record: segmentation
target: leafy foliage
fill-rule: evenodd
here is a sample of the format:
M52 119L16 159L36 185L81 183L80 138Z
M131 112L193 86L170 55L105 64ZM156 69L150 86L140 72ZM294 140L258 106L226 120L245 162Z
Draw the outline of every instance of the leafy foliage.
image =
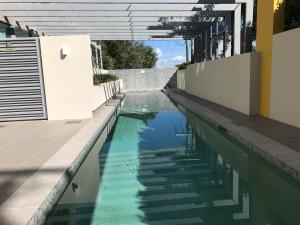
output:
M100 75L94 75L93 78L94 85L98 85L104 83L118 80L118 77L114 75L108 74L104 74Z
M205 38L201 35L205 30L209 30L211 26L216 23L209 18L221 16L214 10L215 4L205 4L203 8L199 8L193 16L189 17L184 25L175 25L173 31L171 35L176 36L176 35L183 36L183 38L187 40L190 39L194 39L195 42L201 42ZM221 56L224 57L225 51L228 47L230 40L229 33L229 28L224 20L219 22L219 33L213 33L211 41L213 45L217 45L220 40L224 40L225 48ZM198 62L203 60L203 52L196 51L194 54L194 59L192 59L193 63L194 61ZM161 28L171 26L173 22L168 22L169 18L167 17L162 20Z
M104 69L133 69L150 68L154 67L158 59L156 54L152 48L148 46L145 46L142 42L124 41L101 41L103 60Z
M188 67L186 66L191 64L191 62L186 62L182 63L175 66L179 69L177 70L182 70L187 68Z
M215 4L206 3L203 8L194 8L197 12L192 16L187 18L184 25L180 24L174 26L174 32L169 36L177 36L175 35L183 36L184 39L193 39L196 47L192 61L199 62L205 59L212 59L206 54L207 48L199 51L199 46L203 46L202 44L206 38L205 35L205 31L209 32L212 26L216 26L216 20L211 19L213 18L226 17L222 20L218 20L218 29L213 30L211 37L207 37L208 41L212 44L214 50L217 48L220 41L223 41L223 51L216 57L225 57L225 53L228 48L230 43L232 39L232 35L233 29L231 29L231 23L225 21L230 18L230 14L226 12L214 11ZM241 49L241 53L253 51L252 44L255 39L255 23L248 22L241 24L241 31L242 35L241 38L242 44ZM161 20L162 23L161 28L166 28L172 26L173 22L167 17ZM246 12L242 14L244 20L246 20L245 16ZM256 10L254 10L254 17L256 17Z
M288 30L300 27L300 0L286 0L285 17L285 30Z

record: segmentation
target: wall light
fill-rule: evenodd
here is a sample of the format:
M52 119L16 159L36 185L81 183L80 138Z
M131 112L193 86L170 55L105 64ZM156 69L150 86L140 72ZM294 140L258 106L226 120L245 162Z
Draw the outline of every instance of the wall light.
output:
M61 58L63 59L67 56L69 55L69 49L66 47L62 47L60 53L61 51Z

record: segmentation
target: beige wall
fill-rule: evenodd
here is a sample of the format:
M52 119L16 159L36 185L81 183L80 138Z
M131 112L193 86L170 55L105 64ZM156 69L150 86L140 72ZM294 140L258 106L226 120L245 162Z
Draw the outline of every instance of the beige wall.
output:
M256 53L249 53L211 61L210 61L188 65L187 69L177 72L177 82L178 88L185 90L188 93L208 100L222 105L243 113L249 115L258 114L259 86L259 55Z
M97 86L93 86L93 106L92 108L94 112L99 106L101 106L104 102L105 104L106 99L104 87L104 85L95 85Z
M93 74L91 58L90 37L86 35L79 35L77 36L50 36L40 37L41 50L43 69L48 118L50 120L72 119L91 118L92 116L92 94L93 81L92 76ZM68 55L64 57L61 56L61 48L67 49Z
M300 65L299 67L300 61L300 28L293 30L274 35L273 38L273 53L271 91L271 96L270 117L274 119L300 128Z
M97 109L100 106L105 103L107 99L110 99L113 95L114 91L118 92L123 89L123 82L122 80L118 80L114 82L110 82L98 85L93 86L93 99L92 97L93 103L93 108L92 106L93 111Z

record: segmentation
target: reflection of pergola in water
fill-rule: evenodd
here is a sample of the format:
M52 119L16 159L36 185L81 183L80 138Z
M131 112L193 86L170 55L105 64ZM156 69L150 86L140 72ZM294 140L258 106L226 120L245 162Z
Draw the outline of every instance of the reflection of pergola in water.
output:
M196 51L205 52L207 58L222 52L227 56L241 53L241 39L246 40L246 28L245 24L251 25L253 22L253 4L254 0L84 0L61 0L63 1L51 0L28 1L20 0L2 0L0 4L0 8L6 16L13 17L22 24L27 24L29 28L35 28L41 33L46 33L50 35L90 34L93 40L134 40L181 39L183 35L177 35L173 33L175 27L187 26L190 22L189 18L193 16L198 12L205 10L205 4L213 4L212 10L202 19L198 23L210 24L198 32L192 40L196 41ZM224 32L219 24L224 23L228 26L228 31L224 36L224 41L220 40L217 49L213 49L212 39L212 35ZM163 26L162 21L167 22L167 26ZM225 39L228 47L224 47ZM197 43L200 36L201 43ZM247 50L242 48L242 52Z
M138 193L140 209L144 214L142 220L147 224L208 224L213 221L221 221L213 224L219 224L225 221L234 221L237 225L241 222L249 223L250 217L249 192L247 184L242 180L240 180L239 174L226 163L219 154L213 151L209 145L196 135L193 135L195 145L193 149L180 148L158 149L152 150L140 149L139 154L139 165L137 173L138 178L145 188ZM47 222L54 222L71 221L75 224L78 221L90 218L94 211L94 203L81 202L83 203L73 204L58 205ZM103 152L99 154L100 168L104 169L103 161L107 156L107 152ZM122 164L122 159L115 159L114 163L117 165ZM142 121L147 120L147 114L144 114ZM134 113L133 119L139 119ZM128 186L122 186L126 191ZM125 115L131 117L130 112ZM153 116L148 116L149 120Z
M176 219L178 222L191 221L201 224L213 219L216 215L217 211L221 210L225 210L223 214L218 214L218 220L221 221L225 219L225 221L231 220L237 223L240 221L250 221L249 195L239 180L239 176L236 171L230 168L226 168L229 172L228 177L224 177L220 179L218 184L214 183L210 180L217 169L213 162L207 162L207 167L202 167L202 171L197 171L202 174L196 178L201 184L197 185L202 187L199 191L199 195L196 196L194 192L189 194L177 193L176 190L185 189L184 185L189 189L189 184L182 184L178 183L176 187L176 180L168 180L169 185L161 181L159 182L161 186L167 185L168 187L173 186L173 189L170 188L168 193L164 194L157 192L160 200L147 197L147 199L143 204L142 209L145 213L147 224L158 222L156 217L163 214L164 219L160 222L167 224L174 220L167 218L175 212L179 212L183 215L182 219ZM94 211L94 203L79 203L77 204L72 204L58 205L51 214L48 220L49 224L52 222L73 221L74 225L78 221L90 218ZM201 192L202 189L206 189L205 194L211 195L213 199L208 203ZM185 171L181 171L181 176L186 177L189 173L188 169ZM147 206L147 202L157 203L162 204L157 206ZM218 156L218 162L222 167L223 163L222 158ZM194 215L186 216L184 213L188 211ZM189 160L197 160L194 158L189 158ZM167 150L166 149L159 152L161 153ZM143 178L143 180L147 180L147 178ZM225 197L217 197L217 195ZM166 204L170 201L170 205ZM209 209L210 214L207 213ZM143 193L146 194L147 190ZM226 183L225 179L228 179Z
M170 157L170 162L174 162L175 165L168 167L168 162L154 173L156 177L164 177L165 181L160 182L162 186L168 186L168 191L159 198L161 202L158 205L156 211L160 212L162 211L165 219L172 215L173 211L177 211L183 214L183 219L188 220L185 216L185 212L190 212L190 219L194 218L198 222L202 222L196 218L202 218L203 222L208 223L215 221L234 221L237 223L250 220L249 190L247 184L243 181L239 179L239 175L229 164L207 144L196 135L192 134L194 147L187 150L180 148L155 150L156 155L155 158L166 157ZM146 202L144 205L147 219L149 224L151 224L151 219L155 219L155 214L147 213L147 207L151 207ZM226 213L219 214L216 220L216 213L222 211ZM181 194L180 190L188 190L191 192L183 191ZM151 190L151 185L148 189ZM163 211L166 208L166 212Z

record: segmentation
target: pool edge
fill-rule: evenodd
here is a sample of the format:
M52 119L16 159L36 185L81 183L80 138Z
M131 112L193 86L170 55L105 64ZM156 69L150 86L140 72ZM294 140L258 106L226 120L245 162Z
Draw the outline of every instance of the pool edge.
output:
M232 120L221 114L208 108L185 96L178 90L164 89L163 91L169 98L178 103L184 106L189 110L195 113L211 124L217 129L225 130L228 135L239 143L245 146L254 153L258 154L260 156L280 170L286 174L299 182L300 180L300 154L294 150L274 140L255 131L255 130L240 126L235 125Z
M93 133L84 145L84 146L74 159L72 162L64 172L62 176L58 182L57 182L52 190L44 201L42 205L37 209L35 213L32 217L27 224L30 225L39 225L44 223L47 215L58 201L72 179L80 167L82 163L90 151L92 147L107 125L113 118L111 118L115 115L117 116L120 112L121 107L125 98L125 94L121 94L117 100L111 100L106 103L110 103L113 101L117 103L114 105L112 104L108 106L114 106L107 115L106 113L104 120L100 123L98 127ZM108 105L106 104L99 107L99 111L104 107ZM89 125L89 123L81 129L78 133ZM71 140L67 144L72 145ZM90 122L94 123L97 121L92 121ZM100 114L98 112L95 114Z
M120 111L125 98L125 94L119 94L115 99L111 99L107 103L102 105L94 114L94 118L89 121L74 135L52 156L30 177L1 205L0 209L5 217L0 217L0 223L7 221L8 223L2 224L15 225L13 224L19 225L23 224L32 225L44 224L47 215L60 198L74 175L87 155L97 139L106 128L108 123L109 123L113 120L115 121ZM57 172L51 173L42 172L53 169Z

